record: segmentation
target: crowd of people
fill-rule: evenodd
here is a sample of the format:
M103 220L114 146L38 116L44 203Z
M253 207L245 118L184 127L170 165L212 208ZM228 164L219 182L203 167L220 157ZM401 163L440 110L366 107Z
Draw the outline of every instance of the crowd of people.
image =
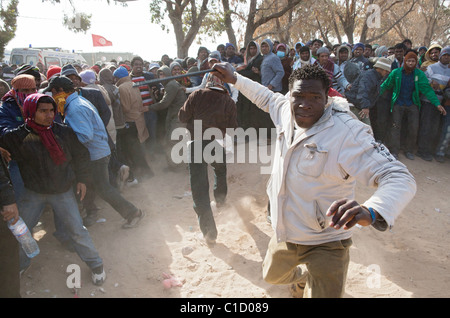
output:
M55 216L55 236L66 248L76 251L91 269L93 283L101 286L106 276L102 261L86 229L96 221L98 209L95 202L97 196L104 200L124 218L123 229L135 228L146 213L122 195L121 190L153 176L152 161L157 154L164 154L169 171L186 171L186 166L172 160L171 151L175 141L171 139L172 132L179 127L190 130L195 119L202 119L206 125L224 130L229 127L276 129L272 113L263 110L234 84L213 72L202 75L189 74L214 68L217 63L227 62L237 74L260 84L272 92L290 99L292 87L291 75L298 70L314 66L326 72L327 96L346 99L354 116L371 127L376 141L387 146L397 160L402 149L407 159L414 160L415 153L425 160L445 162L450 138L450 46L413 47L410 39L392 46L345 43L328 47L319 38L292 46L267 39L260 42L251 41L239 51L232 43L218 45L215 50L199 47L196 57L174 58L164 55L158 62L146 61L137 55L131 61L98 63L91 66L84 64L53 65L45 69L30 65L2 65L0 87L0 151L8 167L2 172L11 179L3 182L2 189L13 192L16 208L2 214L5 221L22 217L30 229L35 226L45 208L51 208ZM203 234L209 243L214 244L217 233L209 202L205 161L198 166L189 164L193 201ZM15 269L26 270L31 260L20 250L20 257L8 267L11 271L2 271L1 278L11 286L18 286L18 275L13 274ZM215 191L217 204L223 204L227 196L226 165L217 165ZM17 244L10 236L5 222L1 222L2 258L16 259ZM204 148L209 142L192 140L191 148L197 143ZM208 104L217 104L215 111L208 110ZM174 75L187 75L174 79L163 80ZM156 78L162 79L159 83L147 83Z

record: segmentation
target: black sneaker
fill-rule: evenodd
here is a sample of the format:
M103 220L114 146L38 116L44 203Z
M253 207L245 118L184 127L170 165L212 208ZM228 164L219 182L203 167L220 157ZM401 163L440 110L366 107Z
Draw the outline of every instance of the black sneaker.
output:
M127 229L133 228L137 227L138 224L145 215L145 214L142 210L138 210L134 216L129 219L128 219L127 223L123 224L122 228Z

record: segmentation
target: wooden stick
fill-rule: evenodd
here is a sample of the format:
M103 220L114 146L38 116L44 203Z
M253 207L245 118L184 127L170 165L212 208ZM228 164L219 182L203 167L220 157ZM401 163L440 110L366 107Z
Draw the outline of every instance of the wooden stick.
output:
M162 78L153 79L134 83L132 87L137 87L143 85L148 85L157 84L162 82L166 82L171 80L176 79L193 76L201 75L213 71L213 69L209 69L205 70L194 72L173 76Z

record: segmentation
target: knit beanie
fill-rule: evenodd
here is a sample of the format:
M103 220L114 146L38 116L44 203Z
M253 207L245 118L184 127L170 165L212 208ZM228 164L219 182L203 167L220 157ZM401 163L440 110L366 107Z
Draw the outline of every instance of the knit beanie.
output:
M319 48L316 52L316 55L319 56L323 53L330 54L330 50L329 52L328 48L324 47Z
M60 75L61 74L63 76L76 75L78 77L80 77L77 71L73 65L69 64L62 67Z
M36 84L34 76L27 74L22 74L13 78L11 82L11 86L16 90L21 89L25 89L36 88Z
M226 43L225 48L226 49L231 46L231 47L235 48L233 44L231 43Z
M441 51L439 57L440 59L443 55L447 54L450 55L450 46L446 46L448 47L444 47Z
M121 78L125 77L129 75L128 71L125 67L121 66L117 68L113 73L114 77L116 77L120 79Z
M93 70L85 70L80 73L80 78L81 76L82 82L83 82L87 84L93 84L97 81L96 74Z
M416 54L412 51L409 51L404 57L404 61L406 61L410 59L415 59L416 63L416 65L414 67L410 68L407 63L406 64L405 62L403 67L406 73L409 74L413 72L417 64L418 58Z
M54 65L53 65L49 67L46 76L47 74L47 80L49 80L55 75L60 74L61 70L61 67Z
M416 60L417 63L418 58L416 54L412 51L408 52L404 57L404 59L405 61L412 58Z
M354 49L361 48L362 48L364 51L365 47L363 43L356 43L353 48L352 51L353 52L356 50Z

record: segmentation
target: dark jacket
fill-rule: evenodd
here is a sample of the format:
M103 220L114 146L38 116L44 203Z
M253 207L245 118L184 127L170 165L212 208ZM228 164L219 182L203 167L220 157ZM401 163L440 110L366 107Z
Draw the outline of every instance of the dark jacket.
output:
M226 128L237 128L237 112L236 105L227 91L208 88L197 90L190 94L183 106L178 113L178 117L181 123L187 123L186 127L189 131L191 135L191 139L198 138L202 139L202 136L194 136L194 120L202 120L202 133L209 128L219 128L225 137Z
M6 131L14 129L25 123L24 122L22 113L14 98L10 97L1 103L0 108L0 135L3 135Z
M351 89L345 94L349 102L359 109L372 108L376 103L379 95L380 89L381 84L383 79L382 75L374 69L370 69L366 71L363 71L359 77L353 83Z
M71 128L65 125L54 123L52 130L57 141L64 151L67 160L62 165L56 165L51 158L49 153L41 141L40 137L25 124L13 130L6 132L0 139L0 146L11 152L11 157L18 163L19 169L24 182L25 188L41 194L55 194L67 192L76 182L87 183L90 179L90 175L89 166L90 158L88 149L81 144L74 132Z
M0 154L0 208L4 207L2 206L10 205L16 202L13 187L10 178L8 169L6 164L2 156Z

